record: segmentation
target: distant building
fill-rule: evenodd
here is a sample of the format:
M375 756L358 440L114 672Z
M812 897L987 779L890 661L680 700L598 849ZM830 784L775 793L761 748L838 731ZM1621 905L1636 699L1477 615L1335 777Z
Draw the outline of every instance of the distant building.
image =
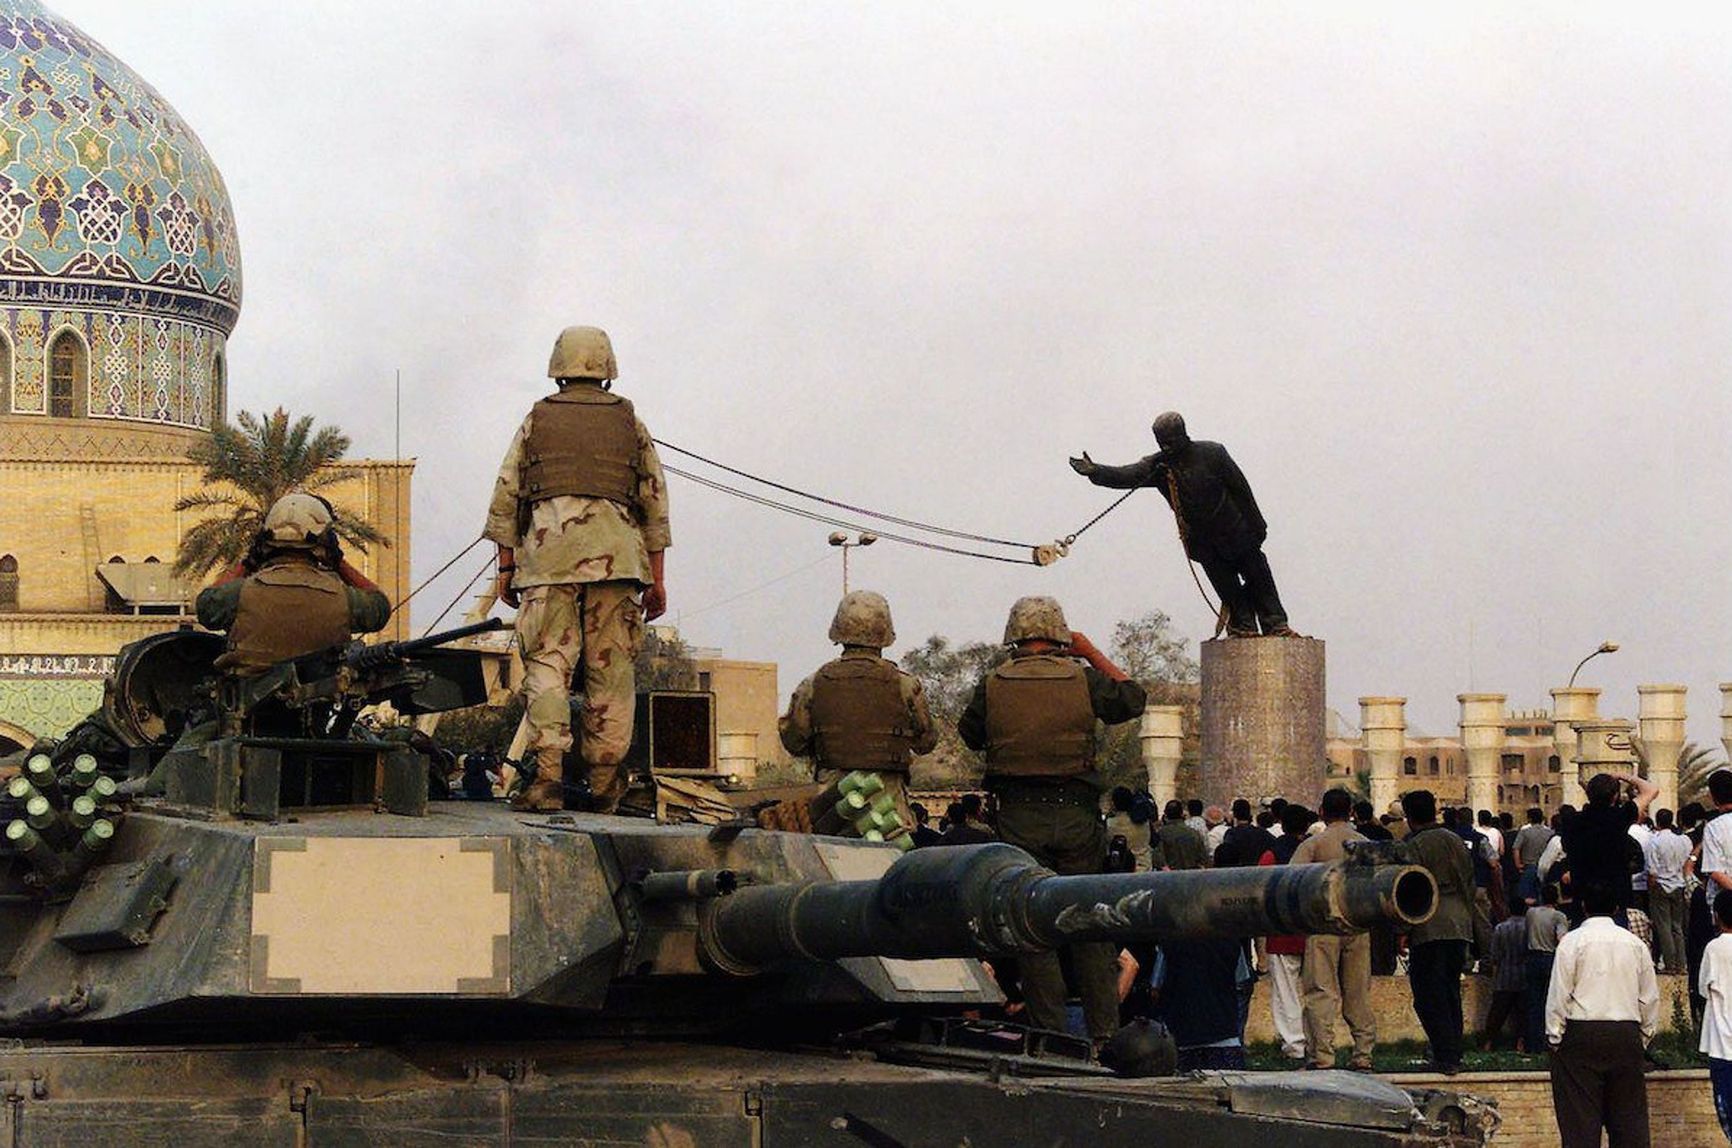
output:
M169 574L181 535L199 516L173 513L174 501L201 488L200 471L185 452L227 416L227 343L241 306L241 263L235 222L222 176L189 126L151 86L79 29L32 0L0 0L0 266L0 527L0 753L64 730L99 703L102 682L120 645L191 621L188 610L198 589ZM392 538L395 546L352 558L395 602L408 591L411 463L356 461L362 477L329 493ZM387 637L408 636L406 615L399 615Z
M1497 785L1498 810L1519 814L1532 805L1552 810L1564 800L1562 763L1553 740L1553 723L1549 710L1511 712L1505 719ZM1403 742L1397 793L1429 788L1442 802L1458 806L1467 802L1467 756L1460 737L1433 737L1411 728ZM1332 712L1328 742L1329 774L1333 781L1349 781L1356 776L1370 776L1370 758L1361 733Z

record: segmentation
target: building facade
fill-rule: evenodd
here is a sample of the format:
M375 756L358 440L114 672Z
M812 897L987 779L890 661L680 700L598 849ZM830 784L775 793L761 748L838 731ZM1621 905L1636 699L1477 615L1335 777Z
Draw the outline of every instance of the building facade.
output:
M189 622L189 603L198 590L169 574L181 536L198 518L173 511L175 500L202 488L201 469L185 453L228 416L227 342L238 320L243 292L235 218L221 174L191 128L151 86L89 36L34 0L0 0L0 478L9 497L0 501L0 753L65 729L100 701L100 684L121 644ZM334 500L372 520L396 545L355 559L395 601L407 592L411 462L350 463L361 475L330 492ZM406 636L406 618L398 618L391 636Z

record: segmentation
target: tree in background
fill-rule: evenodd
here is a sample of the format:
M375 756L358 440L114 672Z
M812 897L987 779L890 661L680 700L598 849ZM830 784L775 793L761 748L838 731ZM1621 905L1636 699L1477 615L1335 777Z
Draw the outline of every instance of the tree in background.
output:
M958 788L972 785L978 780L982 766L979 756L962 744L955 727L978 682L988 671L1009 657L1009 648L999 643L974 642L956 645L943 635L932 635L920 646L902 655L900 667L921 680L939 739L934 752L915 762L916 788Z
M189 449L188 458L203 465L205 488L176 502L174 511L217 512L190 527L181 540L174 567L176 575L200 577L217 568L231 565L246 554L270 507L282 496L297 490L313 493L361 476L361 470L337 466L352 442L338 427L314 427L311 415L293 419L281 408L261 417L240 411L234 425L223 423ZM390 540L369 523L341 509L335 509L335 526L340 539L364 551L368 545L390 546Z
M1708 778L1715 770L1729 766L1727 760L1715 754L1707 748L1692 742L1685 744L1680 751L1677 766L1677 801L1680 808L1694 800L1712 808L1708 793ZM1632 744L1643 776L1651 778L1650 760L1646 746L1640 738L1632 738Z
M645 630L644 639L634 660L634 671L637 690L697 690L699 683L697 667L690 655L690 646L670 628L648 626Z

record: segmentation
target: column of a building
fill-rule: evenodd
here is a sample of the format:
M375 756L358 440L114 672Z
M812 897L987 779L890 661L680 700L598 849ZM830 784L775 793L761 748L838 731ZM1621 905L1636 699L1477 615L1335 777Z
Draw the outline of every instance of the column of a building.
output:
M1722 727L1721 740L1730 760L1732 758L1732 682L1719 684L1722 695Z
M1467 804L1476 810L1484 809L1494 811L1498 810L1498 774L1505 737L1505 695L1490 693L1458 694L1460 709L1459 730L1467 767Z
M1177 771L1182 755L1184 707L1175 705L1151 705L1144 710L1139 727L1142 759L1147 773L1149 790L1157 810L1163 808L1166 802L1177 797Z
M1678 760L1686 735L1686 687L1678 684L1639 685L1639 732L1648 766L1648 778L1659 790L1653 809L1667 808L1676 811L1678 807Z
M1579 776L1584 784L1598 773L1628 774L1634 766L1634 752L1631 742L1635 724L1628 719L1595 718L1575 723L1577 750L1576 762Z
M1370 800L1377 814L1382 815L1399 796L1400 772L1406 734L1405 711L1406 697L1373 696L1359 698L1362 742L1370 765Z
M1576 724L1597 719L1600 689L1596 687L1560 687L1552 690L1554 727L1553 742L1559 760L1563 782L1562 801L1580 808L1585 799L1580 776L1575 764L1577 751Z

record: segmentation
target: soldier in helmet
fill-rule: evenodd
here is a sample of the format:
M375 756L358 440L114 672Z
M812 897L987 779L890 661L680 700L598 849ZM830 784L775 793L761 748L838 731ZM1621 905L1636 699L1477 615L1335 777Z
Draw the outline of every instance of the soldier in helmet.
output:
M238 678L256 677L277 663L347 643L353 634L380 631L388 623L392 609L385 594L342 556L330 503L316 495L294 491L271 505L246 557L225 572L196 598L195 611L201 626L227 634L227 647L214 663L218 669ZM148 777L123 783L122 791L129 794L162 795L172 763L200 753L219 728L214 720L189 727Z
M663 553L671 542L666 482L652 439L629 401L610 390L618 370L609 338L597 327L569 327L556 340L547 372L559 389L535 404L513 438L501 465L483 534L497 544L497 592L506 605L518 608L517 631L523 657L530 754L536 762L536 777L517 801L518 808L552 810L564 807L564 758L573 743L570 696L577 673L583 695L580 749L590 809L613 812L625 790L624 759L632 741L635 700L633 660L641 642L643 624L666 611Z
M936 735L920 681L883 657L881 651L896 640L888 602L874 591L853 591L840 601L829 630L829 640L842 646L842 653L799 684L778 726L782 742L792 755L812 757L818 781L828 783L856 770L878 773L907 827L915 824L906 796L906 781L912 755L930 752L936 744Z
M217 668L241 677L255 676L279 662L348 642L353 634L383 630L392 612L385 594L342 556L331 505L319 496L295 491L279 499L268 512L248 556L200 593L195 606L200 625L227 633L227 650L215 660Z
M1153 486L1167 499L1178 521L1187 556L1200 564L1222 602L1230 636L1293 635L1262 545L1269 531L1246 478L1220 443L1190 440L1182 415L1169 411L1158 416L1151 427L1160 451L1131 464L1116 466L1097 465L1086 452L1069 464L1094 485L1117 489Z
M999 838L1024 849L1059 875L1101 872L1109 844L1099 812L1100 788L1095 770L1096 720L1113 724L1139 717L1146 703L1145 692L1082 634L1069 629L1059 602L1049 597L1025 597L1014 603L1003 638L1012 648L1010 659L991 670L978 685L957 726L963 743L985 755L987 788L997 796ZM1073 945L1072 959L1090 1035L1099 1045L1118 1028L1115 949L1107 943ZM1023 988L1031 1021L1039 1027L1063 1031L1066 992L1058 954L1049 952L1025 956L1021 961Z

